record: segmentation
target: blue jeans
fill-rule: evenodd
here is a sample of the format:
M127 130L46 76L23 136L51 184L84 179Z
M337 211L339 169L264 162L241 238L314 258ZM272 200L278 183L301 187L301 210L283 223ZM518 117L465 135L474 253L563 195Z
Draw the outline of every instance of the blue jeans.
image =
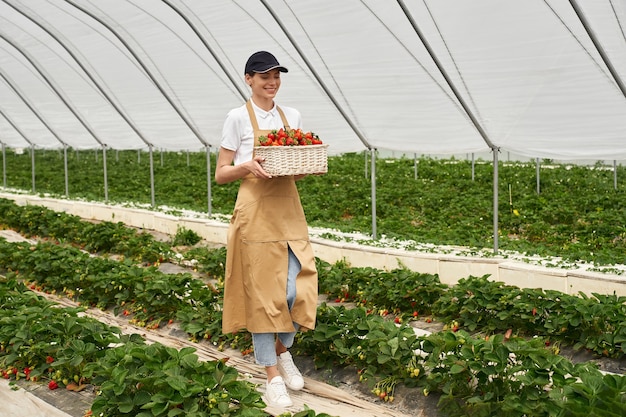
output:
M295 334L295 332L281 333L252 333L252 338L253 342L255 359L258 364L264 366L273 366L277 364L277 359L275 347L275 337L277 336L283 345L288 348L293 345ZM288 248L288 272L286 292L287 303L290 311L296 298L296 278L301 269L301 264L290 248ZM299 326L296 322L293 326L298 330Z

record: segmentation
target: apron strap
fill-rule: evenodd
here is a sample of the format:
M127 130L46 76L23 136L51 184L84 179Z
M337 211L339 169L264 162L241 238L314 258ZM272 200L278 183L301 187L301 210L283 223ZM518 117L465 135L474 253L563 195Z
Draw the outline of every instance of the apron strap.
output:
M247 109L251 123L256 137L256 133L259 129L259 128L256 116L252 107L251 100L247 100L246 105Z
M277 105L277 110L279 114L281 117L284 127L285 131L291 130L288 122L284 113L280 107L278 106Z
M257 118L252 106L251 100L246 101L246 106L252 126L254 132L255 140L256 141L258 134L260 130L258 124ZM276 106L278 112L281 118L285 131L290 130L290 126L284 113L280 107Z

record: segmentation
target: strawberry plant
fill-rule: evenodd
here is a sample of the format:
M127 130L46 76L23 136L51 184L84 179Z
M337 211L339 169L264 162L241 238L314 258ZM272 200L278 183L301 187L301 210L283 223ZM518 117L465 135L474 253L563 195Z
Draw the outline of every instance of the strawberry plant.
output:
M53 307L53 303L44 300L26 289L24 285L13 280L8 281L0 279L0 347L0 368L29 369L26 373L15 372L15 378L25 377L50 379L65 386L75 374L82 378L85 366L104 354L104 350L111 344L120 342L119 329L113 329L93 319L78 316L81 309L62 309Z
M602 166L588 167L551 164L551 169L541 169L541 194L536 193L536 164L502 161L500 167L499 248L529 255L555 256L572 263L584 261L607 267L622 263L626 242L623 207L626 201L623 189L613 189L612 171ZM415 179L415 161L411 158L380 158L377 170L377 229L389 238L441 245L446 244L480 249L493 247L492 228L493 167L486 161L440 160L424 157L417 160L418 174ZM329 158L327 175L311 177L297 183L310 225L350 232L355 231L371 232L370 180L363 172L364 153L354 153ZM206 153L186 153L164 153L164 164L155 166L155 191L159 204L202 212L206 211ZM135 151L119 151L114 158L108 158L109 198L111 202L150 203L148 161ZM103 166L94 162L93 151L76 151L68 154L68 170L70 174L70 195L97 201L103 198ZM36 151L37 190L55 195L64 195L63 158L55 152ZM30 156L25 154L7 158L7 186L25 190L31 189ZM212 188L212 208L216 213L232 214L238 183ZM617 178L624 178L626 168L618 166ZM319 198L330 195L334 198Z
M122 416L126 415L143 416L207 416L211 415L230 416L268 416L263 410L265 405L253 384L241 378L236 369L226 365L224 361L199 361L194 348L183 348L179 350L156 343L148 345L137 334L120 336L119 329L107 326L91 318L77 316L83 309L61 308L29 291L19 281L0 279L0 375L4 378L14 380L25 378L34 382L43 380L51 391L61 388L80 390L84 383L96 384L99 392L90 410L90 415ZM308 409L297 415L316 417L316 413ZM319 417L329 417L325 413Z
M66 241L80 246L87 251L105 253L116 253L137 261L154 262L170 257L170 248L165 244L157 241L150 235L146 233L140 233L120 222L106 222L94 223L82 220L77 216L59 213L41 206L31 206L19 207L14 202L4 199L0 199L0 216L2 223L28 236L37 236Z
M317 267L320 278L320 291L330 296L339 302L352 301L375 308L381 308L398 312L414 312L418 311L424 314L430 314L432 305L440 296L446 286L440 283L437 275L417 273L404 268L397 269L387 272L368 267L362 268L349 267L345 262L338 262L332 265L318 259Z
M441 293L441 297L433 304L433 313L445 321L456 320L470 331L495 332L503 332L509 329L528 336L539 335L563 341L577 348L586 348L602 356L623 357L626 352L626 333L623 326L626 321L626 297L611 296L596 294L590 297L584 294L570 295L553 290L531 289L524 289L489 280L487 275L479 278L473 277L462 279L456 285Z
M139 417L158 416L207 416L211 415L230 416L267 416L263 409L265 405L253 384L238 379L238 372L221 361L199 361L194 348L183 348L178 350L156 343L148 345L141 343L127 343L122 346L107 350L106 354L101 360L90 365L87 370L87 375L93 375L93 381L100 386L99 394L92 406L92 410L95 415L120 416L131 415Z
M186 260L190 262L196 270L207 273L205 274L216 279L223 279L225 271L226 247L211 249L204 247L196 247L184 252L182 256Z
M184 227L178 227L175 235L171 242L172 246L192 246L199 242L202 238L195 232Z
M318 328L302 335L297 347L313 355L319 366L354 366L376 395L385 401L392 401L395 387L399 384L424 387L428 391L442 393L442 406L452 415L472 410L477 414L493 412L550 414L564 404L580 404L581 409L593 403L585 391L569 379L559 379L560 373L574 371L573 376L598 384L598 390L590 392L613 408L622 399L621 380L598 376L592 367L573 367L556 359L560 340L590 349L602 354L619 357L623 355L624 299L616 296L571 296L554 291L521 289L480 278L471 277L451 287L440 284L435 276L423 276L400 269L388 272L367 268L349 268L344 262L331 266L318 260L320 271L320 288L362 304L365 308L349 309L321 306L318 316ZM221 283L208 287L184 274L169 276L152 267L142 268L129 263L91 257L69 246L47 243L37 245L0 243L0 265L42 291L62 292L84 302L114 309L144 323L178 318L183 328L195 339L207 338L221 348L226 342L245 351L251 341L242 334L227 339L220 332ZM416 338L412 330L399 318L413 316L420 301L420 308L453 323L453 331L443 338ZM45 352L46 364L55 363L59 366L76 366L73 376L85 377L81 358L95 353L90 343L81 339L85 344L70 342L66 356L57 352ZM450 395L447 390L455 384L467 383L468 371L485 369L489 390L482 393L454 389ZM507 346L496 348L496 355L475 356L476 364L471 368L463 350L452 346L471 345L473 355L483 341ZM522 362L521 368L528 366L533 373L499 367L506 349L517 357L536 360L546 355L541 363ZM559 392L560 398L525 394L545 385L545 374L553 376L551 392ZM24 377L38 376L36 368L12 366L3 368L3 374ZM528 343L513 336L513 328L516 334L541 335L543 331L551 339L537 338ZM215 265L224 265L224 249L213 254ZM488 338L470 336L463 329L488 332ZM64 384L66 369L57 369L52 376ZM439 380L437 369L447 368L448 379ZM508 385L503 387L488 384L503 377ZM393 312L398 325L394 323L383 311ZM532 381L524 381L528 374L532 376ZM514 404L502 406L502 400ZM545 348L550 340L557 343Z
M403 381L410 386L414 385L407 364L415 363L413 351L418 347L416 337L412 328L405 324L397 326L391 321L383 319L380 315L368 314L363 307L348 309L342 306L334 307L324 304L318 308L316 328L312 331L298 334L298 342L294 348L299 352L313 356L318 367L353 366L359 369L360 379L368 382L374 387L379 387L385 376L387 386L392 386L399 381ZM410 369L411 375L415 369Z

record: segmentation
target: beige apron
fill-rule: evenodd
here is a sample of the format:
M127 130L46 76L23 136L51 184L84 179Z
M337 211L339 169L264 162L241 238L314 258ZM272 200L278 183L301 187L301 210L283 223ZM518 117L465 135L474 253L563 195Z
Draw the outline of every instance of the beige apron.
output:
M293 332L293 322L297 323L304 329L312 329L315 325L317 302L317 273L313 251L309 239L307 223L293 176L259 179L250 174L242 180L228 231L223 320L222 329L224 333L231 333L244 328L253 333ZM288 246L301 263L301 270L296 279L296 297L292 310L288 309L286 293L288 262ZM247 106L254 133L255 145L260 135L268 134L270 130L260 130L250 101ZM284 126L288 129L288 123L282 111L278 107Z

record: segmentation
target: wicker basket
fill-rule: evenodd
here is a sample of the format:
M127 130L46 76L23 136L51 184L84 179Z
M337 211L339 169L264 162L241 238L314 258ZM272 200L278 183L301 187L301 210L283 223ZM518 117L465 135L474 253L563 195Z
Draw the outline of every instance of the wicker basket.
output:
M319 145L289 146L255 146L253 155L262 157L266 159L262 164L264 170L273 176L285 176L307 174L321 174L327 172L327 144Z

